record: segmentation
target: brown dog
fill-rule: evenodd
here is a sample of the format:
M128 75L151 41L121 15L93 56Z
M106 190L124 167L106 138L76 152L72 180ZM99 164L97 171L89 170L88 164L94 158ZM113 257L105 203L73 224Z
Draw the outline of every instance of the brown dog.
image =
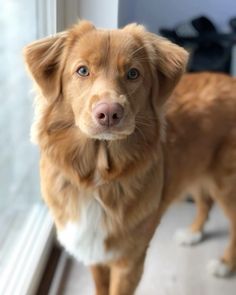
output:
M28 68L38 88L39 93L36 103L36 121L33 127L33 135L41 150L41 186L44 199L49 207L55 221L59 240L71 254L91 267L95 281L97 295L129 295L133 294L142 274L146 251L159 219L158 210L163 188L163 158L161 144L164 128L162 105L170 94L184 71L187 55L184 50L168 41L146 31L142 26L130 25L121 30L108 31L95 29L93 25L87 22L82 22L70 30L52 37L32 43L25 50L25 57Z
M191 90L201 89L201 82L193 76L186 76L178 88L167 109L168 126L166 137L163 105L180 79L185 67L187 55L184 50L162 38L148 32L141 26L130 25L121 30L106 31L95 29L89 22L82 22L70 30L49 38L32 43L25 50L25 57L28 68L38 88L39 93L36 103L36 119L33 129L33 135L41 150L41 184L43 196L53 215L57 229L59 242L76 258L91 266L96 285L96 295L129 295L133 294L142 274L146 251L161 216L171 201L179 195L186 187L197 185L208 200L209 188L229 188L229 183L233 182L233 126L233 101L219 97L219 104L215 103L215 96L201 97L200 105ZM225 255L223 263L232 269L236 258ZM192 94L187 95L190 87ZM223 173L229 177L222 178ZM191 85L196 81L196 86Z

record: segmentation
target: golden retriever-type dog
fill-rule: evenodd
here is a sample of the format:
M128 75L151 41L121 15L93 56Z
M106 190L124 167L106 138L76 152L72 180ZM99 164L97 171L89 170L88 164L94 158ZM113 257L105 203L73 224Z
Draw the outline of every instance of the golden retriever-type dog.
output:
M232 237L230 247L216 266L220 272L222 267L231 270L235 267L236 248L234 184L236 177L235 157L236 133L235 135L236 103L232 93L236 91L235 84L231 78L223 75L186 75L167 104L166 102L182 75L187 61L187 54L185 50L160 37L146 31L143 26L132 24L118 30L108 30L96 29L90 22L82 21L69 30L33 43L25 47L25 58L28 69L38 89L38 96L36 102L36 118L32 129L34 140L39 144L41 153L40 169L42 194L54 218L60 243L75 257L90 266L95 281L96 295L133 295L141 277L147 248L160 219L171 201L188 188L196 188L200 212L190 234L194 236L201 231L213 197L221 204L232 223ZM166 108L167 125L164 113Z

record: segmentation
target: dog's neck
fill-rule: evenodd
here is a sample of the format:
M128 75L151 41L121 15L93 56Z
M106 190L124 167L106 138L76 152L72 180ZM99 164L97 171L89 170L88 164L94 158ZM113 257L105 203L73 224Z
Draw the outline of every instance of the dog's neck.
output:
M105 182L102 176L104 175L104 173L108 174L111 167L110 166L111 164L109 158L109 150L108 152L107 142L103 141L102 140L99 144L98 148L97 157L97 161L96 166L94 171L93 180L95 186L97 187L103 185Z

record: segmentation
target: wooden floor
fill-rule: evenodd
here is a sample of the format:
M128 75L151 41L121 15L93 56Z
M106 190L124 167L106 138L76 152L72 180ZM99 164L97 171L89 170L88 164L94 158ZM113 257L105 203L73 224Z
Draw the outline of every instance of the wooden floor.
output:
M226 279L218 279L213 277L207 273L206 266L208 261L221 255L227 243L228 235L228 221L224 218L223 214L218 208L214 208L206 228L206 236L204 241L200 244L191 248L181 247L174 242L173 237L176 229L185 227L191 222L194 211L194 206L190 203L183 203L175 205L171 208L163 220L152 241L148 253L143 277L135 295L236 295L236 276ZM56 295L90 295L94 294L94 288L91 276L87 268L73 259L69 259L66 264L66 268L60 286L60 291L56 291Z

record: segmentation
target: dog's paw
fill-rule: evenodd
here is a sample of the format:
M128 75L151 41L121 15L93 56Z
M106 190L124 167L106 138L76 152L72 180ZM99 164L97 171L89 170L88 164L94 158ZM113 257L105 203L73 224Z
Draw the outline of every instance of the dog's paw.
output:
M175 234L174 238L175 240L179 245L188 246L194 245L200 242L203 238L203 232L201 231L195 232L191 232L191 230L189 229L179 229Z
M212 275L217 277L222 278L229 276L231 274L231 270L229 266L227 264L220 260L214 259L216 260L212 260L208 263L207 268L208 272Z

